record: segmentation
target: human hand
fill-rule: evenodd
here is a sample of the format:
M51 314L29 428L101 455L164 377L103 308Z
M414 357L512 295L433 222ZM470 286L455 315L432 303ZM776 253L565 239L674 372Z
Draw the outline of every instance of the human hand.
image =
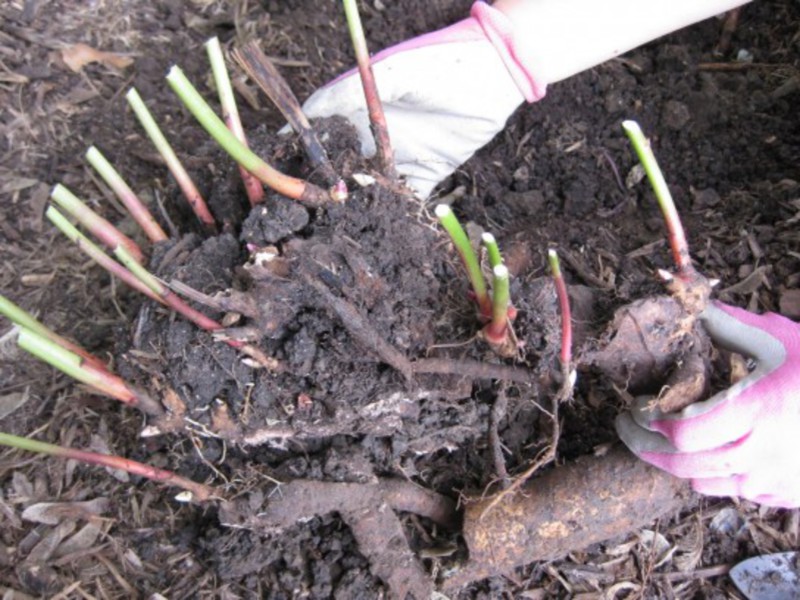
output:
M525 99L534 100L544 95L544 86L536 84L528 71L513 55L514 43L507 17L481 1L472 6L470 17L444 29L415 38L383 51L373 57L372 66L384 109L398 172L406 177L407 183L422 198L427 197L435 186L502 130L509 116ZM357 70L352 70L314 93L302 107L309 118L343 115L357 128L364 156L375 154L361 82Z
M665 414L656 409L648 410L649 399L640 399L631 411L618 416L616 428L623 441L640 458L674 475L692 480L692 486L697 492L714 496L738 496L770 506L785 507L800 507L800 463L797 459L798 435L800 428L800 325L777 314L756 315L747 311L715 302L702 313L701 318L713 341L720 346L754 359L757 367L743 379L707 400L695 403L678 412Z

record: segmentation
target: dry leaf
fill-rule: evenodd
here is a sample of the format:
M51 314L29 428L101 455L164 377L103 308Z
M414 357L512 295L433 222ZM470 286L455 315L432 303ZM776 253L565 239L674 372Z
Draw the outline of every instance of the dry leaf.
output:
M64 541L58 546L53 555L56 558L65 556L79 552L87 551L95 543L101 532L100 527L95 523L90 522L69 538Z
M36 565L44 563L50 558L61 543L67 536L71 535L76 528L76 523L73 521L65 521L49 531L46 534L32 549L25 559L24 563L28 565Z
M12 507L4 501L1 493L0 496L0 524L7 523L11 527L17 529L22 528L22 523L21 521ZM8 525L2 525L5 527Z
M51 525L55 525L66 519L84 519L102 514L108 510L109 502L106 498L100 497L93 500L80 502L48 503L37 503L26 508L21 515L24 520Z
M18 191L22 191L40 183L39 180L26 177L18 176L12 174L4 177L2 184L0 184L0 193L5 194L9 194Z
M25 503L33 499L35 496L33 485L28 477L20 471L14 471L12 477L12 484L13 494L12 499L15 504Z
M690 572L696 569L701 560L704 546L703 526L698 518L693 524L691 530L681 537L676 545L677 549L674 560L674 564L679 571L686 573Z
M85 65L96 62L118 69L123 69L131 65L134 61L131 57L109 52L100 51L82 43L79 43L61 50L61 57L65 64L74 72L79 72Z
M650 530L642 530L639 534L640 542L653 561L653 568L657 568L670 560L676 548L669 543L665 536L658 532Z
M25 388L24 392L14 392L1 396L0 397L0 419L2 419L16 411L28 401L29 397L29 388Z

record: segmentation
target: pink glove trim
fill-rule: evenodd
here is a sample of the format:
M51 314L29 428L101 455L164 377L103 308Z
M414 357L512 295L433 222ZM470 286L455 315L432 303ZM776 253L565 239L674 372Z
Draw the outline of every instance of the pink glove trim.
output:
M471 8L471 17L437 31L424 34L383 50L374 55L371 61L373 65L395 54L433 45L440 44L489 41L498 53L508 72L528 102L534 102L545 96L547 85L538 83L518 54L514 41L512 25L507 16L482 1L476 1ZM328 87L358 71L354 68L339 76L325 85Z
M486 41L486 36L480 26L475 19L468 18L439 30L427 33L405 41L380 51L372 56L371 64L373 65L396 54L417 49L439 44L474 42ZM325 87L329 87L343 79L356 74L358 70L355 66L326 84Z
M528 58L521 55L515 42L513 26L507 16L500 11L479 0L473 4L470 13L473 18L480 24L486 36L496 49L513 79L528 102L534 102L545 96L546 90L546 83L540 83L534 75L532 66Z
M372 63L378 62L397 53L438 44L484 41L485 35L474 19L465 19L454 24L439 30L421 35L381 51L374 55Z

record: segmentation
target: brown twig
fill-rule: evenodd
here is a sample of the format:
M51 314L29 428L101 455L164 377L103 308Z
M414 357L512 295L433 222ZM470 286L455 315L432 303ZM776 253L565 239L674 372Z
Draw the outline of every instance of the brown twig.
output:
M730 572L734 565L730 564L721 564L719 565L686 571L687 572L655 573L654 577L671 582L677 582L689 580L695 581L699 579L703 579L725 575Z
M538 470L552 461L556 458L557 447L560 435L560 427L558 410L560 402L560 394L553 397L553 407L550 415L553 425L553 430L550 441L547 446L527 469L515 477L512 483L493 497L486 506L480 518L482 518L503 501L505 497L517 490Z
M503 452L502 441L499 435L499 423L506 413L508 401L507 392L507 385L504 383L498 390L490 415L488 437L496 477L500 482L503 489L507 488L511 483L508 475Z
M239 64L267 95L282 114L294 131L298 133L302 144L313 168L319 171L326 182L331 186L340 179L335 172L325 150L302 110L299 102L286 81L271 60L263 52L256 43L251 41L233 50L232 54Z
M718 55L725 55L730 49L733 35L737 29L741 11L741 7L738 7L731 10L726 14L721 31L719 40L713 52Z
M471 379L493 379L512 382L530 384L536 383L537 379L533 372L522 368L506 365L486 363L474 360L459 360L443 358L435 358L433 359L419 359L410 363L411 370L415 373L456 375Z
M258 318L259 314L258 308L251 295L247 293L232 289L225 292L224 296L219 294L212 296L202 293L195 289L176 279L171 279L168 285L174 291L184 297L220 312L234 312L242 314L252 319Z
M698 70L705 71L743 71L753 69L762 69L779 68L785 65L766 63L733 62L709 62L705 63L699 63L697 66Z
M360 313L357 308L342 298L336 297L322 281L309 273L303 274L303 280L320 295L326 308L336 315L353 338L366 348L374 352L385 362L400 372L408 380L412 379L414 370L412 364L405 355L383 339Z
M575 256L567 250L562 248L560 252L566 263L575 271L577 275L589 285L605 290L611 290L614 288L613 284L607 282L602 279L593 273Z

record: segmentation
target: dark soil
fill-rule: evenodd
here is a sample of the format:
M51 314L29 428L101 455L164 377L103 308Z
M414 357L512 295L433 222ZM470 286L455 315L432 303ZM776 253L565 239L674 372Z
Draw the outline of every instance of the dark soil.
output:
M683 346L667 344L662 353L645 343L642 360L589 360L618 308L665 292L655 269L671 269L662 220L645 182L630 182L635 160L619 124L634 117L648 133L681 212L698 269L721 282L715 297L750 308L800 317L798 239L800 6L768 0L745 7L730 50L718 57L719 22L711 19L551 88L543 101L520 109L503 132L443 185L439 196L448 198L471 233L494 232L511 268L518 354L501 359L477 335L481 326L457 257L430 217L431 206L375 185L361 189L349 176L372 169L356 155L353 134L340 119L315 124L339 173L347 176L352 195L345 205L313 210L273 194L250 211L232 165L178 106L161 76L175 62L207 93L204 39L255 35L302 98L353 62L338 4L296 1L231 9L223 3L155 2L135 8L112 2L96 14L72 1L3 8L0 35L8 78L0 89L2 107L3 293L96 353L112 358L115 371L158 395L174 390L184 417L180 430L140 439L143 422L135 412L98 399L3 343L1 408L16 399L24 405L0 421L0 430L133 457L218 486L232 503L227 509L178 505L170 491L139 480L119 481L104 471L10 451L0 456L0 587L47 597L109 596L373 598L406 588L421 595L416 556L435 579L445 576L466 557L457 527L442 525L429 510L386 499L386 481L405 480L452 498L480 496L527 467L552 439L551 403L558 386L559 313L546 265L546 248L559 248L570 288L581 368L573 400L562 408L557 463L598 452L616 441L612 421L633 394L658 392ZM799 512L763 509L746 502L692 497L682 508L645 529L469 585L452 597L735 597L726 569L747 556L797 546ZM278 362L274 369L259 368L231 347L117 286L51 232L40 216L51 184L60 181L90 198L109 218L129 226L83 164L82 153L92 143L100 146L153 206L161 199L175 231L172 240L149 252L152 271L219 299L223 311L195 305ZM145 97L203 190L222 231L210 237L195 223L125 105L123 93L131 84ZM362 6L371 48L382 47L447 24L466 13L469 1L410 1ZM294 139L274 135L283 120L247 82L257 106L239 99L253 146L281 169L312 177ZM95 63L74 74L60 61L60 49L78 41L109 51L134 53L134 65L120 72ZM100 497L112 500L97 516L71 513L57 525L23 521L22 509L46 501L72 502ZM294 511L284 520L265 515L280 499ZM732 61L742 48L753 54L754 63Z

